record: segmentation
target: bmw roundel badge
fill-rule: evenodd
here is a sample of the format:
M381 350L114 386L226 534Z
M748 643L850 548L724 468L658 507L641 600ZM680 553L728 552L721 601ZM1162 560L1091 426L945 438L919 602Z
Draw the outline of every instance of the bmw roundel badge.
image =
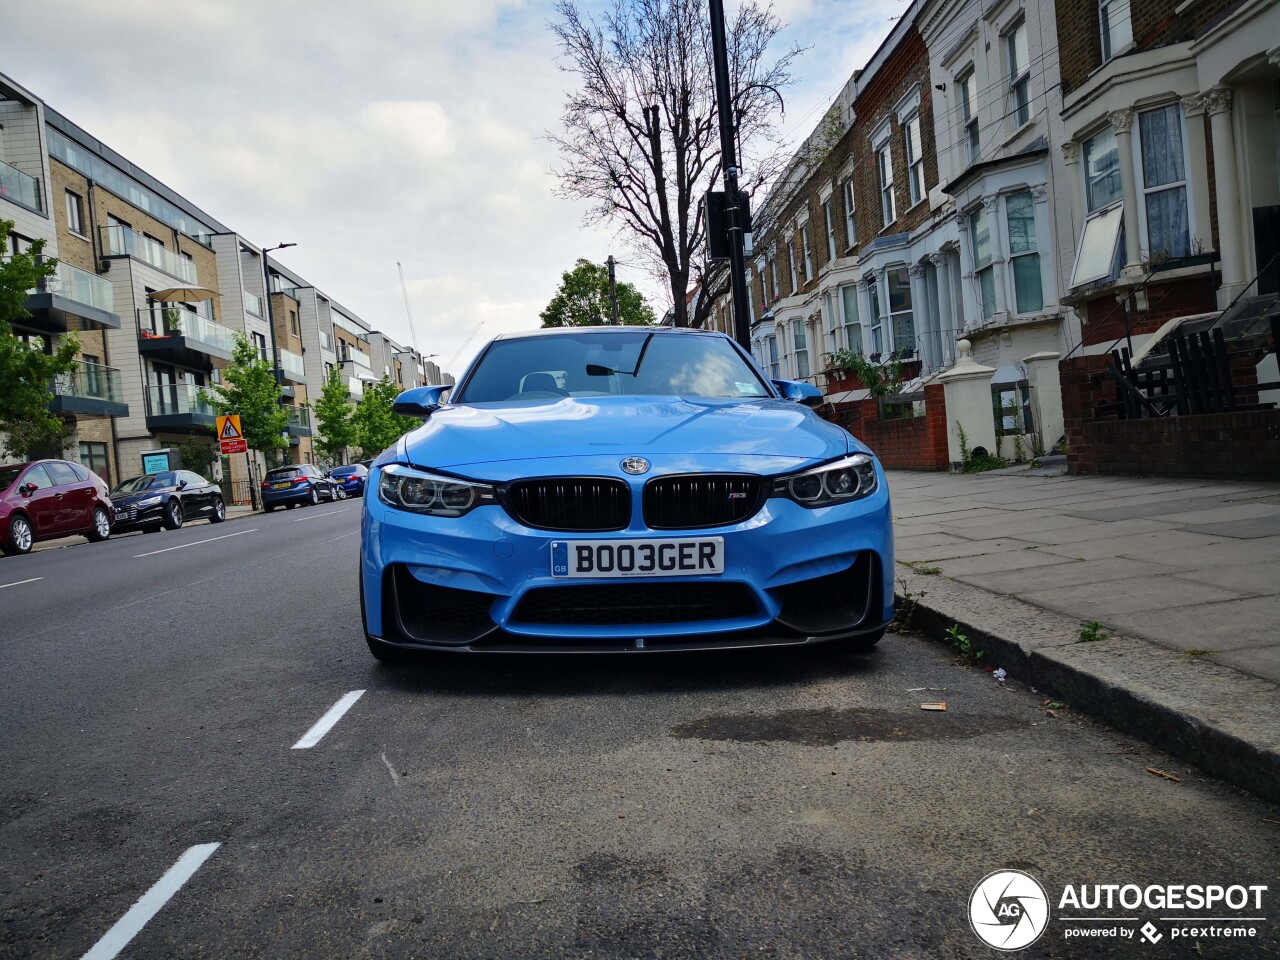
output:
M649 471L651 465L649 461L642 457L635 456L626 458L621 461L621 469L626 473L632 475L640 475Z

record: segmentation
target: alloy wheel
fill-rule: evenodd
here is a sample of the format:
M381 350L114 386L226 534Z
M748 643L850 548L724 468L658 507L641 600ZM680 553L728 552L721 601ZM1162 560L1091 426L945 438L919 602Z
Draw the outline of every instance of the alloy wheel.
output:
M105 510L98 508L94 512L94 521L97 534L100 538L105 540L109 537L111 524L108 516Z
M10 531L12 543L17 552L25 554L31 550L33 542L32 530L28 521L20 516L12 519Z

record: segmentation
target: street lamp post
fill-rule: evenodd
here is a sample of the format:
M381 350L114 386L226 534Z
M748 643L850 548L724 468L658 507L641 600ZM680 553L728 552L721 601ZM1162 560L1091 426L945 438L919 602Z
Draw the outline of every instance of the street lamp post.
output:
M712 38L714 76L717 100L730 246L730 274L735 324L735 338L745 350L750 351L750 318L747 308L747 296L745 276L744 221L741 196L738 187L738 169L735 148L735 129L730 86L723 4L723 0L708 0Z

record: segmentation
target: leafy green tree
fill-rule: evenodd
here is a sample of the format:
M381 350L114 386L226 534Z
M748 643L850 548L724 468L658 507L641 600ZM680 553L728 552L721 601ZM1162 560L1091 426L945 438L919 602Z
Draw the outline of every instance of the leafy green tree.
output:
M189 470L208 478L211 474L211 468L218 456L217 448L205 441L194 439L179 445L180 462L183 469Z
M357 445L358 439L356 426L353 417L354 411L346 381L339 369L335 368L330 371L319 397L313 405L317 435L314 439L314 445L325 459L338 463L346 449Z
M578 259L573 269L562 274L562 281L558 291L540 315L543 327L590 326L612 324L612 313L607 266L593 263L585 259ZM616 282L620 324L651 325L655 323L654 312L641 293L628 283Z
M242 431L248 447L265 455L269 462L276 462L288 447L287 431L288 415L280 403L279 387L271 367L243 333L237 333L231 363L222 370L222 383L213 385L209 391L201 391L220 415L239 414Z
M373 457L392 445L404 434L420 425L421 421L415 418L395 414L393 410L394 401L401 391L400 387L387 376L377 383L367 383L360 401L354 410L353 419L358 443L365 457Z
M27 460L51 451L60 452L66 448L71 430L69 422L49 410L49 383L59 375L68 374L76 368L79 343L74 336L64 337L52 354L44 353L41 345L25 343L13 334L13 325L30 316L24 305L29 291L56 273L56 260L41 260L43 241L35 241L29 251L0 261L0 441L0 452ZM0 220L0 250L8 249L8 237L13 227L13 222Z

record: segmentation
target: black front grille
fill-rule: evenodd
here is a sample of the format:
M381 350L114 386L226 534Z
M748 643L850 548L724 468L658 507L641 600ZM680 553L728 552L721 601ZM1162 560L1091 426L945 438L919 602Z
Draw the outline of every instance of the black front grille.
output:
M562 531L608 531L625 529L631 520L631 495L629 485L618 479L587 477L565 477L528 480L513 483L506 489L505 504L510 514L522 524L533 528Z
M646 525L651 529L691 529L730 525L744 521L754 515L760 508L763 485L760 477L737 474L694 474L654 478L644 487L643 506Z
M533 588L522 597L511 617L512 622L532 625L603 626L644 625L733 619L757 615L760 608L754 591L742 582L652 583L628 582L615 584L569 585Z

